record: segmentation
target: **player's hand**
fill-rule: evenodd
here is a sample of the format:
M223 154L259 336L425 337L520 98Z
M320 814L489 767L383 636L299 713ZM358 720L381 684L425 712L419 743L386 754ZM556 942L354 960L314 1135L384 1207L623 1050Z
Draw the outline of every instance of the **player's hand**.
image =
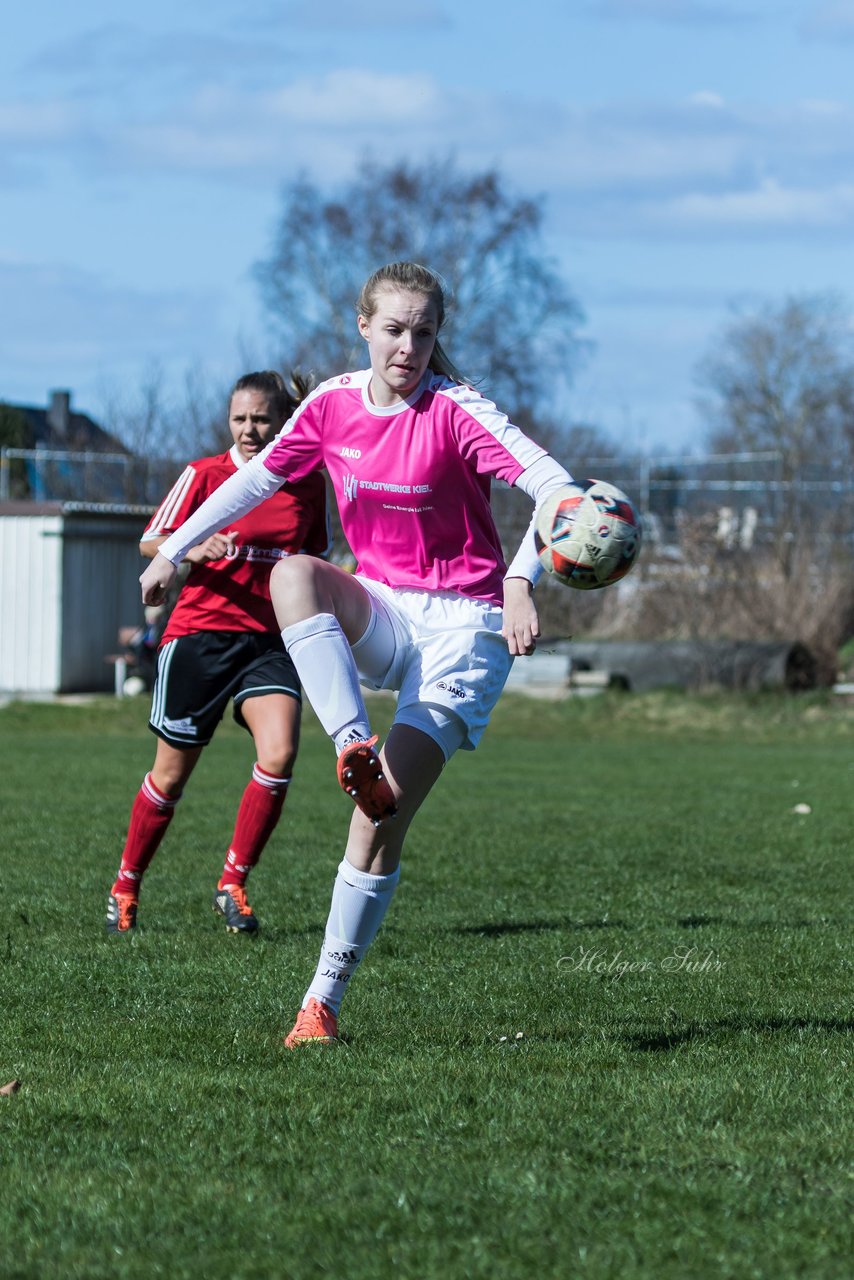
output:
M232 530L224 534L219 532L212 535L204 542L190 549L187 553L185 559L191 563L199 564L232 556L236 553L236 539L238 535L237 530Z
M534 653L539 632L539 620L533 597L533 586L526 578L505 578L504 587L504 601L502 635L506 641L511 654L517 656L529 655Z
M158 551L139 579L141 586L143 604L148 606L163 604L168 590L174 580L177 573L176 567Z

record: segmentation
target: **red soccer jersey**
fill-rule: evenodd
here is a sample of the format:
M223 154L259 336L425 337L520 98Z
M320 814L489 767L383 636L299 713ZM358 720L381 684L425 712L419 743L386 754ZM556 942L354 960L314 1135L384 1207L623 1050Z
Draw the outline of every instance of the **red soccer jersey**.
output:
M237 530L236 555L191 566L160 643L182 636L205 631L243 631L274 633L279 631L270 597L269 577L276 560L300 551L324 557L331 547L324 476L316 470L294 484L287 483L268 500L221 531ZM241 463L236 447L223 454L200 459L188 465L147 525L142 541L167 535L180 526Z

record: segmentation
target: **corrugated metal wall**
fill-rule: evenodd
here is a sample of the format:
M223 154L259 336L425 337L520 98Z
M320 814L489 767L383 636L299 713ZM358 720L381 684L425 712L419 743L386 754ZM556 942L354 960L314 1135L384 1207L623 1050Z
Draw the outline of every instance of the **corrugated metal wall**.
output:
M104 662L104 655L117 652L118 628L143 622L143 614L138 579L145 562L138 552L138 542L146 521L139 517L94 516L75 513L66 516L63 540L62 571L63 586L60 688L62 692L86 691L113 688L115 671Z
M110 691L114 684L114 669L104 661L105 655L117 652L119 627L143 621L137 580L144 563L138 552L138 540L146 520L138 515L73 512L47 515L0 515L0 691L28 693Z
M61 536L63 520L62 515L35 515L31 517L0 517L0 689L31 693L57 691L60 683L61 559Z

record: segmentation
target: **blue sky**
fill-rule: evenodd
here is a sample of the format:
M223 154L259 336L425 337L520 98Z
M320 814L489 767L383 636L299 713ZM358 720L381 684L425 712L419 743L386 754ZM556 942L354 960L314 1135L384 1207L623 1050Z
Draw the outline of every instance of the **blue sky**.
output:
M270 251L283 185L301 169L329 188L352 175L361 158L413 161L453 153L460 168L498 168L512 190L544 201L548 246L585 312L590 353L561 411L568 419L596 422L630 449L692 451L704 430L694 410L694 368L733 308L804 292L837 291L849 305L854 297L854 0L533 0L505 7L490 0L366 0L183 0L150 0L139 10L97 0L79 6L33 0L5 14L0 73L0 399L42 405L52 387L72 388L75 406L99 415L111 401L142 386L156 372L176 389L189 369L219 385L276 355L251 267Z

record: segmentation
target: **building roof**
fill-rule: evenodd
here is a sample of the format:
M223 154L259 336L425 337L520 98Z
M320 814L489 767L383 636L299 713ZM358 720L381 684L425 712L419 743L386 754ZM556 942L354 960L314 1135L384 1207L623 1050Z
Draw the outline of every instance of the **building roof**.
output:
M88 415L71 409L71 395L69 391L53 390L47 407L23 405L4 402L21 414L27 422L29 440L24 447L63 450L79 450L127 454L131 451L116 437L103 429Z

